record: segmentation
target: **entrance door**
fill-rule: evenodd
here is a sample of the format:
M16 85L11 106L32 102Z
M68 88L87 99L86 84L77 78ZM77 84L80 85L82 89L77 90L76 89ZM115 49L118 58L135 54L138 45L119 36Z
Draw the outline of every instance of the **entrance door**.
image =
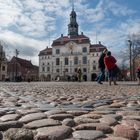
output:
M97 76L97 75L98 74L95 73L91 74L91 81L95 81L95 80Z
M83 80L86 81L87 81L87 75L83 75Z

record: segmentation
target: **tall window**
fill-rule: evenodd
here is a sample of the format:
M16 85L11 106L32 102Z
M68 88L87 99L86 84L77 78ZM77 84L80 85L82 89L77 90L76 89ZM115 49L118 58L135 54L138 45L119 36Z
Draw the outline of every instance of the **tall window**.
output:
M59 73L59 69L56 69L56 72Z
M83 58L83 64L87 64L87 57L85 55Z
M42 67L42 72L45 72L45 67Z
M82 51L85 53L86 51L87 53L87 48L85 46Z
M65 65L68 65L69 63L69 62L68 58L65 58Z
M66 67L65 72L68 72L68 69Z
M87 69L85 68L83 68L83 72L87 72Z
M2 66L2 71L5 71L5 66Z
M77 65L78 65L78 57L74 57L74 64Z
M93 66L93 70L96 70L96 66Z
M60 50L58 49L56 49L56 54L60 54Z
M76 68L73 70L76 72L79 70Z
M56 58L56 65L60 65L60 59L58 58Z
M50 67L47 67L47 72L50 72Z

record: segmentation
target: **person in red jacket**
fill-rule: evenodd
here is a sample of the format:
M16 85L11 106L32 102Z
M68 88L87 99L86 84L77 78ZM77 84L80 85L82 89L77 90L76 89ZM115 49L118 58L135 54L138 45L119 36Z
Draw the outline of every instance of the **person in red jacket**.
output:
M104 59L104 61L107 71L108 69L109 80L109 84L110 86L113 79L114 85L117 85L116 80L116 76L117 74L114 69L116 66L116 64L117 60L112 56L110 51L108 51Z

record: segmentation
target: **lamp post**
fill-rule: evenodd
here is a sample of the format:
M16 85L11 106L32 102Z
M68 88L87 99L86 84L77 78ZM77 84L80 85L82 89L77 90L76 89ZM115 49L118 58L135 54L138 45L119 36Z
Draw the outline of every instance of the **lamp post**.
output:
M130 65L130 79L132 82L132 41L130 40L128 40L129 46L129 53Z
M2 59L2 46L0 46L1 47L0 50L0 81L1 79L1 71Z
M18 71L17 64L17 60L15 63L15 81L17 82L18 81L17 76L18 78ZM19 52L16 48L15 52L16 54L16 59L17 59Z

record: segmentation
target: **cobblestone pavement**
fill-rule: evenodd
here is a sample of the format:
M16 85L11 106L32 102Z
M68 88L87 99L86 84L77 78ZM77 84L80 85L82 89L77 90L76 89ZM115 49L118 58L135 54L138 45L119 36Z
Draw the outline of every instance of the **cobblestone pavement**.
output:
M140 140L140 86L137 85L137 83L127 82L121 82L116 86L109 86L107 82L102 85L99 85L95 82L80 82L82 83L74 82L42 82L20 83L10 83L0 83L0 139L7 140Z

